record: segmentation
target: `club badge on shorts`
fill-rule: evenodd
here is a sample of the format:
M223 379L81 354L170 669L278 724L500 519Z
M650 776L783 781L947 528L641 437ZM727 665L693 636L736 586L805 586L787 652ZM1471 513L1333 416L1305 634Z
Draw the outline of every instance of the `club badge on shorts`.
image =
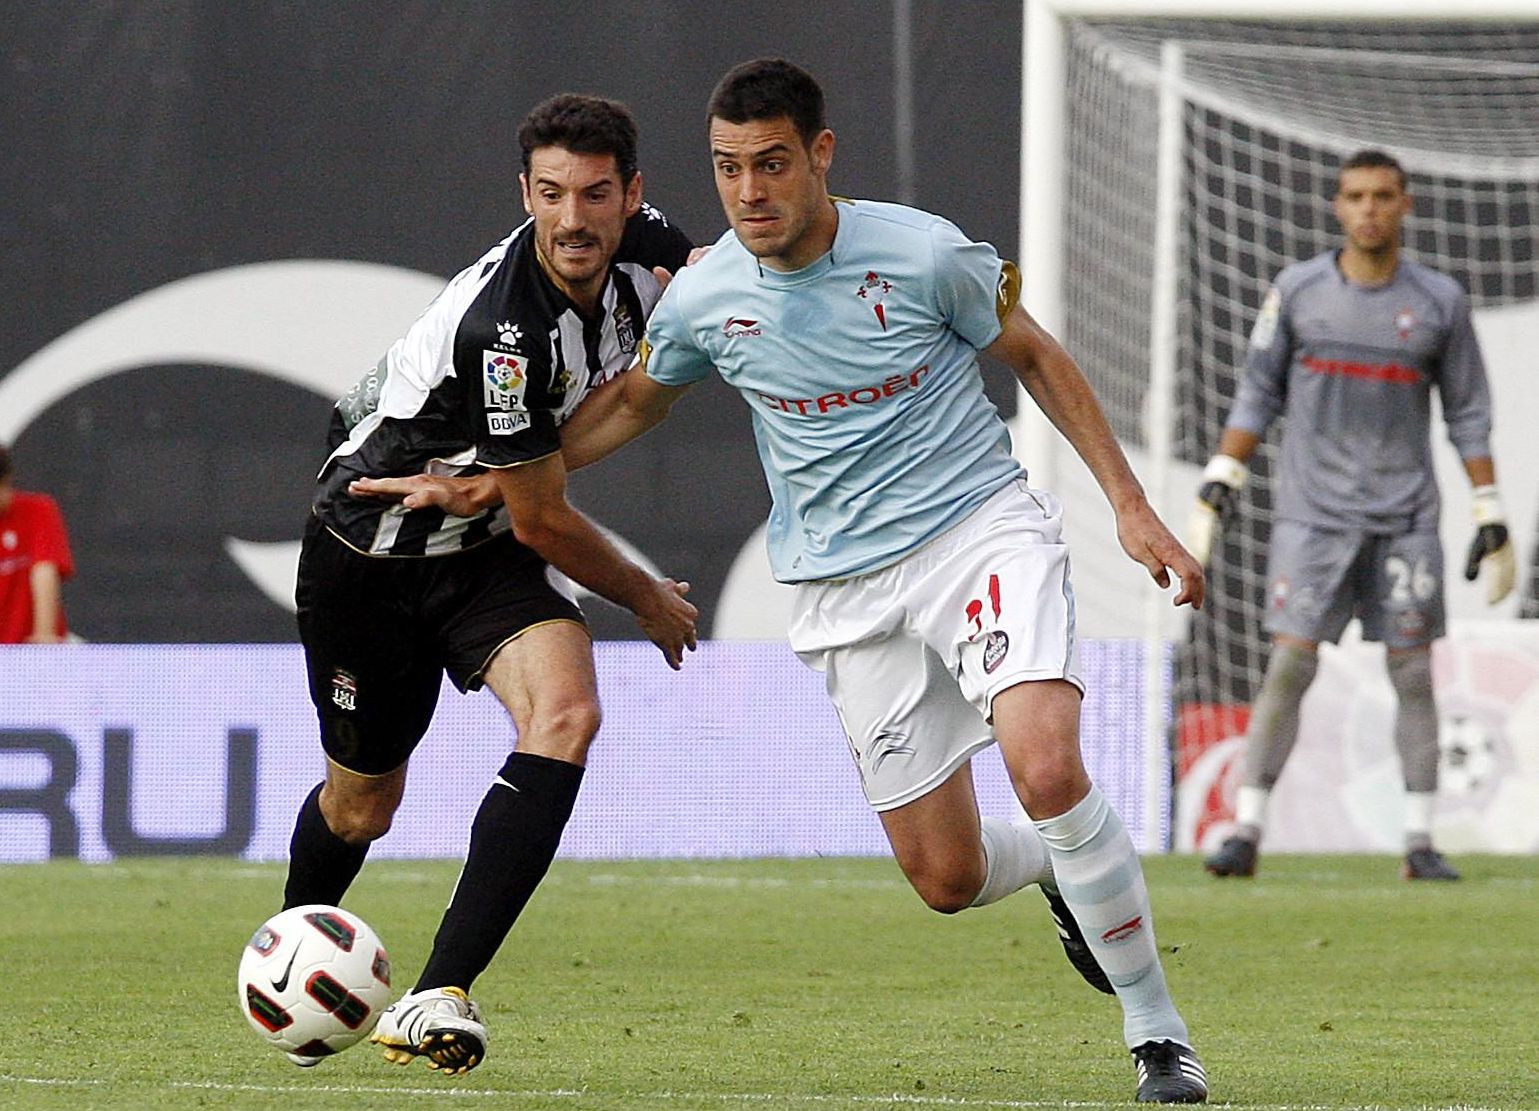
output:
M1009 649L1009 638L1003 630L996 629L989 632L985 644L983 654L983 666L985 673L992 674L1003 661Z

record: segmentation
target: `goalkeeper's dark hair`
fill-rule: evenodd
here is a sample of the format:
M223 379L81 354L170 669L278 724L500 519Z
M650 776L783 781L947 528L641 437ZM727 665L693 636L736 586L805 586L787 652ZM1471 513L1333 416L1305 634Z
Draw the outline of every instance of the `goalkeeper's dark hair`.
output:
M627 106L618 101L588 95L567 93L548 98L531 110L521 124L518 135L524 172L529 173L532 151L545 147L559 147L577 154L608 154L613 156L623 184L627 186L637 173L637 126Z
M817 81L805 70L788 61L778 58L763 58L739 64L722 77L711 94L707 115L734 124L785 117L790 120L807 146L826 128L824 94Z
M1391 155L1383 150L1371 148L1357 151L1349 156L1341 165L1341 175L1352 169L1392 169L1397 175L1400 187L1403 192L1407 185L1407 175L1402 165Z
M13 459L10 451L6 445L0 443L0 483L12 477L14 471Z

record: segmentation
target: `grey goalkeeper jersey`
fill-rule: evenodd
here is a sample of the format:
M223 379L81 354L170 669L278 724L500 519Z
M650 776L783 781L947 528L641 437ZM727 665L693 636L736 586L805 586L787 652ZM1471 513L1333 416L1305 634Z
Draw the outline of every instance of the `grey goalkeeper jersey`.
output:
M1277 416L1287 412L1275 506L1276 516L1322 527L1382 533L1436 530L1440 501L1433 471L1430 431L1432 389L1437 389L1450 440L1463 459L1490 455L1491 396L1465 293L1455 280L1403 257L1390 283L1367 288L1344 278L1333 251L1282 269L1265 299L1251 336L1245 372L1227 424L1262 435Z

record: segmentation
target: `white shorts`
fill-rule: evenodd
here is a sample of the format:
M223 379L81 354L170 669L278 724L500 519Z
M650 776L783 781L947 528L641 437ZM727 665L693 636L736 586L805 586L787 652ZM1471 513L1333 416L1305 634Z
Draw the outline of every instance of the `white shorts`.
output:
M826 673L827 688L841 719L871 807L880 812L912 802L946 781L971 755L994 741L989 723L993 698L1006 688L1027 681L1064 679L1083 689L1077 670L1074 606L1067 548L1061 538L1061 506L1056 498L1016 480L999 491L962 522L893 565L862 576L798 584L793 603L789 642L804 663Z

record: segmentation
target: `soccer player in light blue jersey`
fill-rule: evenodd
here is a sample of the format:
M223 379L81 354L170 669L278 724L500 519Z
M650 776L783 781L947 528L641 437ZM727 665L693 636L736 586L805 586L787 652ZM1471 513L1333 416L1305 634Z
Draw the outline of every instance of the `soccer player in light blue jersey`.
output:
M1336 641L1354 616L1361 620L1364 640L1385 642L1389 677L1398 697L1395 734L1406 793L1404 877L1415 880L1457 880L1459 874L1432 845L1432 823L1439 757L1438 720L1432 681L1430 643L1444 634L1443 557L1430 437L1432 391L1437 389L1447 430L1474 488L1474 537L1464 569L1470 581L1486 566L1488 603L1500 602L1514 587L1515 560L1499 498L1490 443L1491 399L1465 293L1454 280L1401 256L1401 228L1412 206L1402 166L1382 150L1355 153L1343 164L1334 208L1346 238L1341 247L1283 269L1266 297L1251 336L1243 382L1200 489L1192 523L1193 549L1205 563L1217 524L1247 477L1249 461L1275 417L1288 414L1268 557L1270 657L1245 744L1235 832L1204 863L1214 876L1254 876L1269 796L1297 739L1300 702L1316 674L1318 644Z
M659 422L687 387L716 370L747 399L773 504L768 532L773 573L798 587L790 641L803 660L825 673L866 792L907 878L928 906L947 914L996 901L1035 882L1047 895L1068 954L1086 980L1120 999L1141 1102L1201 1102L1208 1095L1204 1073L1164 982L1140 860L1119 818L1084 772L1077 735L1083 685L1076 671L1074 604L1058 499L1031 486L1010 451L1007 428L985 397L977 357L983 350L1006 364L1090 466L1114 509L1121 543L1162 588L1180 578L1175 604L1202 604L1202 569L1153 512L1079 367L1021 308L1016 268L942 218L899 205L831 198L826 188L836 140L824 122L822 93L812 76L782 60L759 60L730 70L712 94L709 131L716 183L731 229L701 261L677 274L651 318L641 364L591 397L562 430L567 466L591 463ZM1029 822L979 816L969 762L975 751L997 742Z

